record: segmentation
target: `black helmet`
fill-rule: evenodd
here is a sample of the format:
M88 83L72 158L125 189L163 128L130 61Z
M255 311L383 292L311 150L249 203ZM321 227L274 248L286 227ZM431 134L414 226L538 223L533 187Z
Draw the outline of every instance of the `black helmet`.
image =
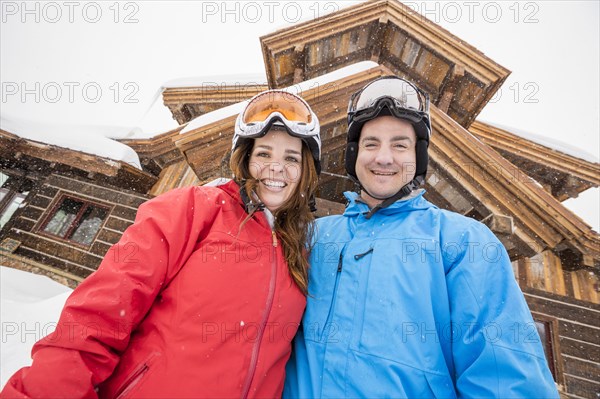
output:
M417 140L416 147L416 165L415 178L394 195L385 199L379 208L384 207L407 195L414 189L424 182L428 164L428 156L427 152L431 131L431 127L429 111L429 96L413 84L396 76L386 76L374 80L352 95L348 107L348 129L345 167L348 174L351 178L360 184L355 170L358 151L358 144L362 128L365 123L379 116L390 115L410 122L414 128Z

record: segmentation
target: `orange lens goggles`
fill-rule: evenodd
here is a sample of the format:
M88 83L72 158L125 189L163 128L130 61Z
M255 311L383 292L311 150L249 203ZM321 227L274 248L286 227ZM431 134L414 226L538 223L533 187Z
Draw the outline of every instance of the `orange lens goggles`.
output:
M312 117L311 112L304 102L294 95L283 91L271 91L258 96L251 101L246 108L242 119L245 124L259 123L267 120L272 113L279 112L283 117L289 121L309 125L312 121Z

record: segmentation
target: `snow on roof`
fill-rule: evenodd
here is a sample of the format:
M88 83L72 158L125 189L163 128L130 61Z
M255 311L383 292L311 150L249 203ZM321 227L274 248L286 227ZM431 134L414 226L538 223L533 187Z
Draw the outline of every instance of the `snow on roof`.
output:
M254 73L234 75L223 75L207 76L182 78L170 80L163 84L163 88L175 88L198 87L214 88L217 87L237 85L267 85L266 71L258 73Z
M296 94L300 94L304 92L315 88L361 72L363 72L379 65L375 62L371 61L362 61L357 63L346 66L337 70L309 80L281 89ZM190 121L186 127L180 131L180 134L184 134L215 122L240 113L246 104L245 100L211 112L202 115Z
M89 154L124 162L142 170L138 155L133 149L124 144L109 138L117 136L128 137L132 136L132 129L124 127L106 126L62 125L58 125L1 117L0 124L1 129L25 139L53 145Z
M232 180L229 178L219 177L203 185L203 186L212 187L216 187L225 184Z
M174 118L169 108L164 105L162 95L165 89L172 88L176 88L199 87L209 89L215 89L234 86L267 85L267 79L265 73L261 73L234 75L222 75L181 78L168 81L157 91L147 111L128 136L119 136L113 135L109 136L116 139L128 138L135 139L151 138L155 136L177 128L179 124Z
M210 124L217 121L222 120L230 116L239 114L243 109L245 105L245 102L239 102L202 115L190 121L185 128L180 131L180 135L188 132Z
M112 135L109 137L117 139L127 138L130 139L145 139L150 138L177 128L179 124L174 118L169 108L164 105L162 94L164 89L160 88L155 94L149 106L144 114L134 128L130 131L130 135L126 137L119 137Z
M497 128L505 130L518 136L554 150L592 163L598 163L599 159L592 154L588 153L581 149L555 139L538 135L516 128L511 127L501 124L480 120L480 121Z
M22 367L31 365L30 353L34 343L55 329L60 313L68 296L73 290L54 281L47 277L18 270L0 265L0 317L3 327L2 341L0 343L0 387L3 387L12 374Z

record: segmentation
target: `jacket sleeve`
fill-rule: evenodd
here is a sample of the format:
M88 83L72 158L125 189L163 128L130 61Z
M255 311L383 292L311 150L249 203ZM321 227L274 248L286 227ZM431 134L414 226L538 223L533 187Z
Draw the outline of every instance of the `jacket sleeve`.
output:
M461 250L454 259L447 275L448 293L450 299L452 330L452 353L455 369L455 384L459 397L471 397L522 398L526 397L547 398L558 398L558 392L548 367L536 327L523 295L515 279L509 258L504 247L488 228L479 223L471 223L456 242L460 242Z
M203 233L211 224L211 212L214 208L203 191L197 188L187 188L174 190L140 205L134 224L127 228L119 242L108 251L97 271L84 280L72 293L65 304L55 331L35 344L32 350L33 365L21 369L10 378L0 396L4 398L50 397L97 398L95 387L110 376L118 363L121 354L128 345L131 333L148 312L161 289L171 280L192 252Z

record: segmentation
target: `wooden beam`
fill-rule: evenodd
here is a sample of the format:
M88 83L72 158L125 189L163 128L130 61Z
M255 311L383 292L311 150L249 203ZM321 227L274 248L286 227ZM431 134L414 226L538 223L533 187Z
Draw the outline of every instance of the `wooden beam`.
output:
M495 213L514 216L518 234L524 228L536 237L532 242L541 240L549 249L556 249L564 240L582 254L588 254L600 260L599 236L589 226L503 157L469 133L449 117L434 106L431 107L434 131L430 148L430 155L440 153L447 157L447 162L467 178L460 182L463 186L482 193L477 196L487 202L490 209L504 209ZM511 173L515 168L518 175Z
M455 64L452 68L449 75L446 79L446 83L442 86L441 91L441 97L438 104L438 108L443 112L447 113L451 103L458 89L461 80L464 76L465 72L465 67L458 64Z
M371 46L371 51L370 60L374 62L380 63L380 56L383 45L385 42L385 37L388 27L388 20L387 16L380 17L375 29L371 38L372 45Z
M306 80L306 73L305 75L306 67L306 55L304 43L295 47L293 57L295 64L293 83L297 84Z
M591 184L594 188L600 186L600 163L588 161L543 145L529 139L524 138L514 133L508 131L476 120L469 128L470 132L483 142L496 149L501 150L521 159L530 161L544 169L550 171L556 171L568 176L573 176Z
M559 198L565 196L568 198L577 198L579 194L578 187L584 186L583 181L577 177L570 174L564 176L563 179L554 186L551 192L555 197Z
M449 93L445 98L446 104L450 101L451 108L461 124L468 126L505 81L510 72L470 45L398 1L394 0L375 0L348 7L322 17L271 33L260 38L269 86L275 88L291 85L298 73L286 66L296 58L287 55L298 46L319 46L312 54L319 60L310 59L304 71L306 77L312 78L360 61L372 60L402 76L415 75L414 81L422 82L434 99L438 101L442 79L432 78L432 73L443 75L449 66L459 64L465 69L464 78L459 79L466 94L452 103ZM406 42L410 41L418 54L417 58L403 59L394 46L403 48L404 44L397 40L385 40L402 31ZM351 36L360 38L351 46L339 46L342 41L347 40ZM286 65L285 73L281 73L281 65Z
M325 216L334 215L338 215L342 214L345 210L345 205L341 203L328 200L321 198L316 198L316 203L317 211L314 215L318 218Z
M267 85L260 82L251 82L247 84L229 84L218 82L206 82L204 85L191 87L168 87L163 92L163 102L170 110L175 120L180 124L184 124L188 122L192 119L210 111L224 107L247 99L263 91L269 89Z
M513 222L513 218L509 216L503 215L494 214L490 214L480 221L490 228L490 230L496 234L509 235L514 234L515 228Z

